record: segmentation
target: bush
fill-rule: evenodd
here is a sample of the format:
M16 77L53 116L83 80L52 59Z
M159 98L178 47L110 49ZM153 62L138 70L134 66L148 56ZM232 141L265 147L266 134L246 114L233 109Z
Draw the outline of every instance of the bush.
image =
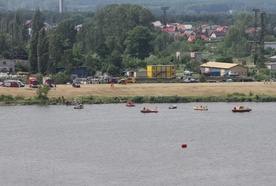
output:
M57 85L58 84L65 84L70 81L71 81L70 76L64 73L60 72L56 74L53 76L53 78Z
M47 95L48 95L49 90L50 92L50 86L43 86L39 85L39 86L36 93L37 93L37 98L40 99L48 99Z

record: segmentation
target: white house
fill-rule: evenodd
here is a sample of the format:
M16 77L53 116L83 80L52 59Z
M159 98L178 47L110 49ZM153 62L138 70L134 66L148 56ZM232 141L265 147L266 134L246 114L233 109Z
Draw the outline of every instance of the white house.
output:
M0 59L0 71L3 72L8 72L12 74L16 73L15 72L15 61L10 59Z
M268 48L269 47L273 49L276 49L276 42L264 42L264 48Z

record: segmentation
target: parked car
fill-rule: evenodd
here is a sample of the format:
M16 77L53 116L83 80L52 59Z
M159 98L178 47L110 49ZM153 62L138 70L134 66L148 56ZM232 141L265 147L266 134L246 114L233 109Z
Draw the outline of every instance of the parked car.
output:
M185 70L184 73L184 75L191 76L193 73L191 71L187 70Z
M186 78L188 79L184 79L183 82L186 83L197 83L198 81L198 80L191 78Z
M74 82L73 81L72 86L76 88L80 88L80 83L78 82Z
M25 87L25 85L22 81L18 81L18 83L20 86L21 87Z

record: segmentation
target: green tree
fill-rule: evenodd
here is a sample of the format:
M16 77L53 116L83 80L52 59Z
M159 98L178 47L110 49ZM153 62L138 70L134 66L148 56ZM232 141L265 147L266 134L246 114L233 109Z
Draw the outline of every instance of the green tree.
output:
M59 23L56 30L58 35L59 35L60 40L64 49L71 49L76 41L76 37L77 31L75 28L74 22L72 20L68 19L66 19Z
M151 36L151 32L150 29L144 26L137 26L132 30L128 32L127 37L124 43L126 47L125 52L125 54L127 54L133 57L139 58L140 59L144 59L149 56L149 54L153 51L153 47L151 43L153 40Z
M9 58L10 56L10 54L9 49L10 45L8 41L8 38L6 34L0 31L0 56L3 58Z
M42 28L39 32L38 40L37 53L38 59L37 57L38 65L38 72L45 75L45 74L47 70L49 56L48 55L48 41L46 33L44 28Z
M56 68L61 58L61 43L58 35L55 29L53 29L49 37L49 61L47 70L48 74L55 74L56 70Z
M223 45L220 45L221 49L217 51L222 55L236 57L244 57L249 55L250 53L250 47L248 43L246 38L244 36L244 30L240 30L239 27L235 26L232 26L228 31L227 35L226 36L223 41Z
M57 84L64 84L70 81L71 80L69 75L65 73L60 72L56 74L53 76L53 78Z
M29 64L30 65L29 67L30 69L29 68L30 73L34 73L33 74L37 73L38 69L37 56L37 51L38 37L38 33L33 33L31 39L30 38L29 49L29 56L28 54Z
M33 73L37 73L38 69L38 63L37 58L38 58L37 54L38 36L40 34L38 34L42 27L43 29L44 25L44 19L42 14L40 10L38 9L37 9L32 19L32 27L31 38L29 46L29 54L30 72Z

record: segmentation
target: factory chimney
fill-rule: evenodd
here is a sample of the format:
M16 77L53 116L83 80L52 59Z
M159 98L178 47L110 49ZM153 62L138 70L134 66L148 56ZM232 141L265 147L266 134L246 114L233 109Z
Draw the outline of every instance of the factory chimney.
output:
M62 13L64 12L64 0L59 0L59 12Z

